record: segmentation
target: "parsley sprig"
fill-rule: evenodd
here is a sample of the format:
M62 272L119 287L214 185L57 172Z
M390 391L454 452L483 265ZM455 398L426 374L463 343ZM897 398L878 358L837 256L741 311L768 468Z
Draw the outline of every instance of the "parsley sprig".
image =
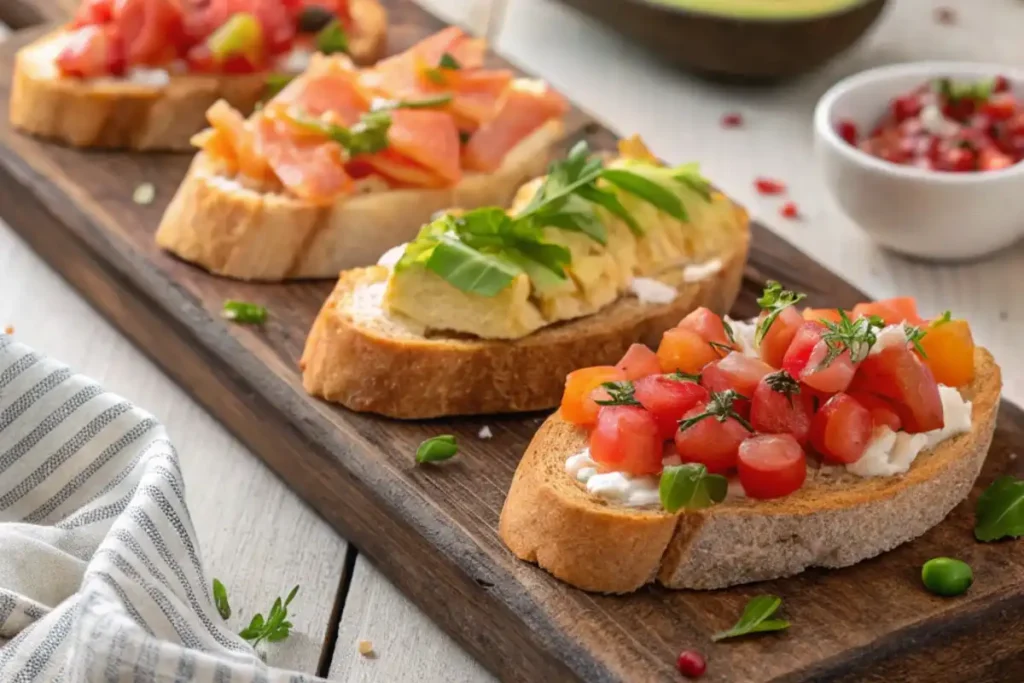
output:
M827 367L845 351L849 351L851 361L855 363L862 361L869 353L871 348L877 341L875 329L885 326L883 320L877 316L866 316L851 320L843 309L839 309L840 322L825 321L826 330L822 337L827 347L827 352L817 369L819 371Z
M635 398L635 387L632 381L618 381L616 382L606 382L601 385L608 394L609 398L600 400L595 399L595 403L604 406L638 406L642 404Z
M734 405L736 400L746 400L746 397L731 389L723 392L712 392L704 412L689 418L679 421L679 431L684 431L705 419L712 417L723 423L728 419L734 419L748 431L753 432L754 430L748 421L736 411Z
M806 298L806 294L783 289L781 284L775 281L768 281L762 296L757 299L757 304L768 314L758 322L755 332L755 343L759 345L763 340L772 325L784 309L793 305Z
M360 154L371 154L385 149L388 145L388 133L392 120L388 111L371 111L361 115L359 121L349 128L307 116L299 112L292 112L287 116L294 124L308 131L322 135L340 144L350 157Z
M914 348L921 357L927 359L927 354L920 341L926 336L927 331L921 327L904 323L903 327L908 343L912 344Z
M255 614L252 618L249 625L238 634L255 648L261 641L278 642L288 637L293 626L291 622L287 620L288 612L288 607L298 592L300 586L295 586L283 601L279 596L275 601L265 619L262 613Z
M784 370L781 370L767 375L763 378L767 385L772 391L784 395L788 400L790 406L793 406L793 396L799 394L801 390L799 382L794 377Z

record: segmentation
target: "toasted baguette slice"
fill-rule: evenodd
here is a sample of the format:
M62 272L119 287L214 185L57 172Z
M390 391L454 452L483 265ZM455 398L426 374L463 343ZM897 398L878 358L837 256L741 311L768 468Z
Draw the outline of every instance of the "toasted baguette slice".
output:
M566 458L587 446L586 432L553 414L538 431L517 469L500 518L499 535L518 558L538 564L558 578L583 589L603 593L629 593L654 580L675 589L713 589L796 574L810 567L844 568L916 538L941 521L969 493L981 469L994 432L1001 387L1000 370L987 350L975 350L976 379L960 392L973 402L971 431L949 439L919 456L905 475L862 479L837 467L810 468L804 488L787 497L766 502L730 495L723 503L703 510L669 514L659 510L618 507L592 495L565 471Z
M191 74L171 77L166 84L111 78L84 80L62 77L57 70L55 62L64 32L58 30L23 48L16 55L10 106L10 121L16 129L78 147L187 152L192 150L191 137L206 126L205 112L221 98L243 113L250 113L266 91L266 74L226 75ZM360 64L371 64L381 57L386 47L387 14L377 0L353 0L351 7L354 20L366 30L352 37L350 47L353 60Z
M308 338L302 360L304 386L309 393L358 411L367 411L402 419L530 411L555 407L561 399L566 373L582 367L615 363L632 343L640 341L655 345L663 332L700 305L724 314L738 295L747 254L748 234L743 232L730 253L722 255L722 269L704 279L678 287L678 296L668 304L643 303L634 297L623 297L593 315L547 326L515 342L426 334L413 323L386 316L379 306L390 271L380 266L343 272L333 293L321 309Z
M495 173L466 175L455 187L436 189L405 189L385 190L346 197L329 206L318 206L286 195L252 190L222 175L204 154L199 154L164 215L155 237L159 246L218 275L247 280L274 281L307 278L335 278L341 270L374 263L385 250L412 239L435 212L454 207L506 206L520 185L545 171L553 148L563 135L563 122L553 119L529 135L508 153L501 167Z

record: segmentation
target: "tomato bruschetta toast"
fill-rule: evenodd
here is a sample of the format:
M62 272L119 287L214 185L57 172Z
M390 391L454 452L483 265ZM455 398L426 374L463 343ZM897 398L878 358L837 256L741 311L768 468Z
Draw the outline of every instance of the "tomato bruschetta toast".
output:
M247 280L276 281L301 278L336 278L341 269L373 263L385 250L410 239L437 212L455 206L466 208L507 204L519 184L542 172L562 134L567 101L542 81L516 78L510 70L484 68L485 43L453 26L370 68L358 70L345 58L315 56L309 69L247 120L223 102L208 111L211 128L196 138L201 151L164 217L155 238L161 247L214 273Z
M442 214L423 228L415 239L384 254L377 266L345 271L313 325L302 360L304 386L310 393L353 409L402 418L526 411L555 407L561 397L563 374L582 366L614 362L634 341L655 340L681 316L699 306L725 312L737 296L747 252L749 229L746 213L723 195L711 190L694 165L664 167L635 139L622 142L618 159L592 157L584 144L576 145L566 159L553 163L547 175L523 185L508 211L494 207Z
M21 49L16 58L10 106L11 125L22 131L79 147L131 149L149 151L190 151L190 138L205 126L205 111L220 99L248 114L275 84L304 70L314 52L345 53L358 63L369 64L382 57L386 44L387 15L378 0L212 0L200 3L175 0L84 0L72 23Z
M974 345L967 322L944 315L930 322L919 319L914 301L903 298L859 306L850 311L796 309L800 297L771 282L761 300L762 316L749 322L730 321L698 308L665 334L657 351L636 344L615 366L585 368L569 375L560 409L540 428L519 465L500 518L500 536L517 557L535 563L572 585L595 592L626 593L654 581L671 588L712 589L796 574L809 567L843 568L915 539L943 519L969 493L985 459L992 438L1001 390L1000 370L986 350Z

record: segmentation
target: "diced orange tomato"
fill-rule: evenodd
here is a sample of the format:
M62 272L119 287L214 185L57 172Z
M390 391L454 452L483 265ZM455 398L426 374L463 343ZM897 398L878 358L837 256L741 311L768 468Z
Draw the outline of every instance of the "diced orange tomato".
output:
M916 325L922 322L917 310L916 300L911 297L897 297L878 301L858 304L853 310L853 318L874 315L879 316L887 325L898 324L905 322Z
M781 367L785 355L798 330L804 321L796 309L791 306L783 309L775 319L761 340L758 350L760 357L771 366L777 368ZM767 313L763 311L758 320L759 325L767 317Z
M841 321L840 313L839 309L818 309L804 308L803 315L804 320L808 320L819 321L823 320L828 322L837 323ZM852 318L852 313L848 311L846 314Z
M936 381L947 386L958 387L968 384L973 380L975 372L974 361L974 343L969 325L965 320L951 320L947 322L934 322L927 327L926 333L919 342L925 353L924 363L931 369Z
M565 389L560 408L561 414L564 419L575 424L584 426L593 425L596 421L600 406L593 400L592 393L606 382L622 381L626 379L625 374L620 370L611 366L595 366L574 371L567 375Z
M650 375L659 374L661 370L657 354L644 344L634 343L629 348L625 354L615 367L622 371L628 380L636 380Z
M663 372L668 373L679 371L692 374L699 373L704 366L719 358L718 353L698 334L690 330L676 327L665 332L658 349L657 354Z
M705 307L699 307L683 318L676 327L683 329L687 329L697 334L714 349L718 357L724 357L730 350L737 347L729 340L722 317Z

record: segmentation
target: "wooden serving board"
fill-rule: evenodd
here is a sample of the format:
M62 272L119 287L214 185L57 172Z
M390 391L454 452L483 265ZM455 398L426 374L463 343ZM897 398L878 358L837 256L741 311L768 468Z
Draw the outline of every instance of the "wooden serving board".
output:
M1024 416L1019 408L1004 403L989 460L973 497L922 538L874 560L841 571L809 571L794 578L716 592L671 592L652 586L626 598L591 595L563 585L544 572L513 558L495 534L499 513L518 460L543 416L536 415L407 423L354 414L311 398L302 391L297 364L306 334L332 282L256 286L217 278L158 251L151 238L162 212L190 163L186 156L80 152L20 136L0 120L0 215L84 296L213 413L423 609L496 674L507 681L677 681L674 660L680 648L697 648L709 657L708 681L1022 681L1024 675L1024 543L977 544L972 538L972 505L981 488L1001 473L1024 474L1024 461L1010 456L1024 451ZM809 293L812 306L849 306L862 299L861 293L761 226L755 225L751 260L735 316L755 314L755 298L768 277ZM708 635L732 625L750 596L769 592L782 596L789 632L712 645ZM977 582L965 597L946 601L922 590L917 573L925 559L954 554L973 565ZM400 50L440 27L441 23L407 0L392 0L391 52ZM413 452L423 439L439 433L456 433L462 446L459 457L438 467L414 467ZM232 326L219 318L222 302L230 297L266 303L272 315L263 328ZM572 112L569 141L587 137L597 149L612 146L615 136L581 111ZM8 101L13 52L44 29L30 29L0 48L0 100ZM60 0L1 0L0 19L21 1L20 16L59 16ZM151 181L157 189L157 202L141 207L130 200L135 185ZM495 438L481 441L476 433L486 423Z

